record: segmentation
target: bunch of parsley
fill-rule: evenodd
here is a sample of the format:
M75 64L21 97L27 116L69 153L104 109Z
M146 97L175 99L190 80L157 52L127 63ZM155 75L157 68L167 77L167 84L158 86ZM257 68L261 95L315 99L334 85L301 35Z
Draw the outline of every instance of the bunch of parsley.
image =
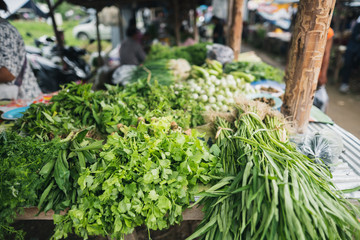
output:
M82 194L75 206L74 204L65 216L55 215L54 219L56 230L53 239L60 239L72 231L85 239L90 235L106 235L110 234L117 239L122 239L123 235L132 232L135 227L144 224L150 229L154 230L167 228L171 225L179 223L182 219L182 211L194 200L194 196L197 192L197 186L201 183L207 183L222 170L217 158L211 154L205 143L199 139L200 135L193 129L188 136L178 129L171 122L171 117L154 119L149 123L140 121L137 127L121 127L119 133L115 133L109 136L101 154L101 160L96 164L86 169L80 176L78 181Z

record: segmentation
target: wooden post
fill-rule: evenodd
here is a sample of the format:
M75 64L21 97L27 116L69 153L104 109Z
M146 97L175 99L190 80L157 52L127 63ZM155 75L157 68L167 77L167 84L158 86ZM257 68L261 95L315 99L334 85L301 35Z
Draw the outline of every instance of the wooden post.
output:
M179 9L178 0L173 0L174 8L175 31L176 44L179 46L181 42L180 39L180 30L179 13Z
M233 16L233 6L234 0L227 0L228 4L228 8L227 12L228 14L227 18L226 33L226 43L229 47L230 45L230 40L231 36L230 31L231 33L231 28Z
M122 10L120 5L118 5L118 23L119 27L120 41L121 43L125 38L125 34L122 15Z
M197 24L197 9L196 11L197 5L195 1L194 0L193 9L193 35L195 42L198 42L199 40L199 36Z
M54 15L54 7L51 6L50 0L46 0L49 9L49 13L52 20L52 24L56 39L58 44L58 48L61 49L63 49L64 45L62 37L59 32L57 26Z
M99 27L99 15L98 17L99 12L97 8L96 11L96 28L97 38L98 54L98 67L102 66L103 64L103 62L101 54L102 49L101 45L101 41Z
M284 98L284 102L281 110L284 115L289 117L293 123L298 133L302 133L306 131L319 75L326 43L327 39L327 35L335 4L335 0L301 0L299 6L298 14L296 20L290 48L288 63L285 74L286 88Z
M244 0L234 0L233 4L233 8L231 21L231 25L229 30L230 32L229 46L233 49L234 53L235 60L237 60L241 49L241 45L242 27L243 22L242 20L242 16L243 4Z
M58 0L52 7L53 12L58 6L64 2L64 0Z

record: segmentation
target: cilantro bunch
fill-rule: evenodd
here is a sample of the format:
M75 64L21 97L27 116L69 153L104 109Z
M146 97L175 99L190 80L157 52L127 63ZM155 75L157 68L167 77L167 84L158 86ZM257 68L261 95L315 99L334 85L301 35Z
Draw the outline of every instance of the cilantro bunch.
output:
M109 136L101 154L101 160L83 172L80 176L78 182L83 195L78 198L77 204L72 206L66 216L54 215L56 229L53 239L60 239L73 231L85 239L90 235L106 235L110 234L117 239L122 239L123 235L132 232L135 227L144 224L150 229L154 230L167 228L171 225L179 223L182 219L182 212L194 199L199 183L207 184L211 180L211 176L221 172L221 165L216 157L212 155L204 142L199 139L200 135L193 129L188 136L180 131L175 123L171 123L171 117L153 119L149 124L140 120L137 127L122 126L119 131Z

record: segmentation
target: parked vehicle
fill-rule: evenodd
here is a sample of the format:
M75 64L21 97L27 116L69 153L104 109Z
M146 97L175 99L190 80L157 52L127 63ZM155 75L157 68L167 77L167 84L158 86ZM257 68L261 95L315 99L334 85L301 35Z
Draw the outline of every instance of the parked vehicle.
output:
M97 38L96 25L96 19L94 15L91 15L83 21L78 25L73 28L73 36L81 40L94 40ZM100 39L103 40L111 40L111 27L100 23L99 25Z
M59 49L55 42L48 37L42 37L34 40L37 47L26 46L27 57L37 79L41 90L46 93L53 92L59 90L61 85L78 80L88 80L91 76L91 66L82 58L86 54L86 50L71 46L66 46L62 49Z
M74 73L74 71L69 71L63 70L61 66L55 64L48 59L42 56L37 54L27 53L27 58L32 69L37 79L39 85L43 93L49 93L54 92L59 90L61 85L69 83L78 80L78 77Z

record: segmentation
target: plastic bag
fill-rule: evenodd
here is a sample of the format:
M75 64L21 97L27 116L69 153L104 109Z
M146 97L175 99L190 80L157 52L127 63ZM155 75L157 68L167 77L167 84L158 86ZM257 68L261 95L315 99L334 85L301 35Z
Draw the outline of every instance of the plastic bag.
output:
M215 44L211 45L207 45L207 58L214 60L216 60L220 62L224 65L225 63L232 62L234 59L234 54L233 50L229 47L221 44Z
M324 164L330 167L336 165L338 162L339 157L343 149L343 145L341 137L335 132L327 129L316 133L310 134L305 135L300 141L297 145L297 149L305 155L312 159L319 164Z
M123 65L116 69L112 76L112 84L118 85L119 84L125 86L131 79L132 75L136 69L138 67L135 65Z
M315 93L313 105L314 105L319 108L322 112L326 112L327 106L328 108L329 98L324 84L323 86L319 87L319 88Z

